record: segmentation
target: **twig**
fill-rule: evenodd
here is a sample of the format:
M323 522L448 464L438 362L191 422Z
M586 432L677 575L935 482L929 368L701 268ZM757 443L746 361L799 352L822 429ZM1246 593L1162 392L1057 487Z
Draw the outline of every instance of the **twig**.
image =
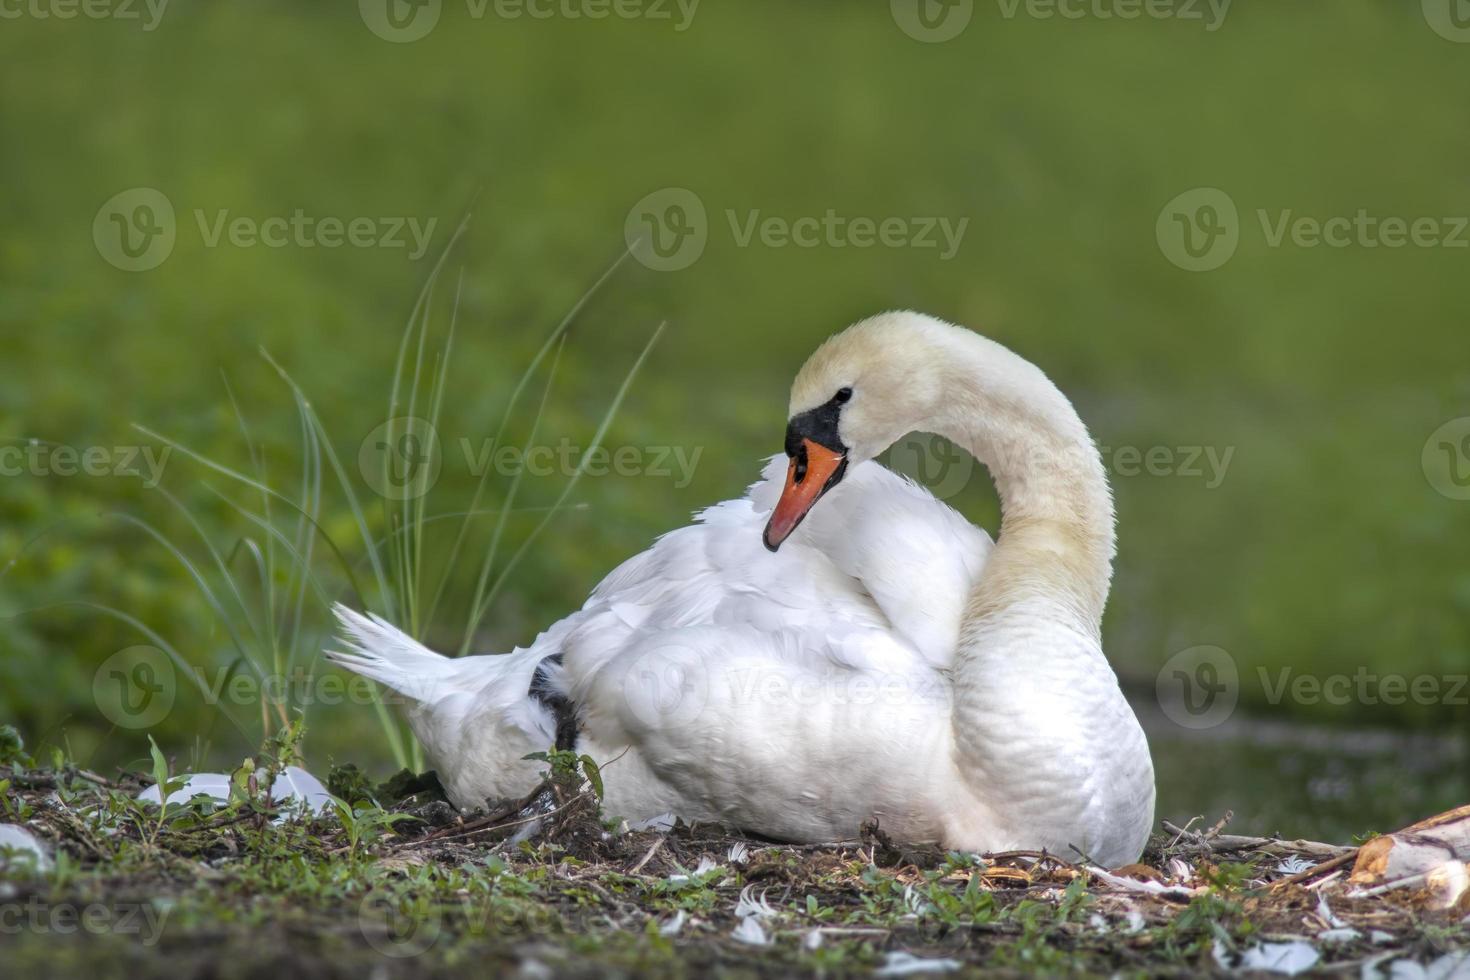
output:
M668 838L660 836L643 856L627 873L630 875L636 875L645 867L659 849L660 850L663 846Z
M1175 838L1166 848L1171 849L1177 845L1184 835L1192 827L1194 823L1203 818L1197 815L1189 820L1183 828L1179 828L1166 820L1162 822L1165 829L1176 834Z
M1299 883L1324 872L1334 870L1348 863L1356 857L1359 848L1353 848L1348 851L1305 870L1273 883L1273 890L1282 887Z

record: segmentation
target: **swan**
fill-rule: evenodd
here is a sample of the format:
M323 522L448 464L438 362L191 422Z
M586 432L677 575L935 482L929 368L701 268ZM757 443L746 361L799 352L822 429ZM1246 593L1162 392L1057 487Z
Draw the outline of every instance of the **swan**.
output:
M1100 631L1115 545L1112 497L1098 451L1071 403L1035 365L971 330L909 311L859 321L820 345L793 382L784 454L773 457L745 497L716 504L611 572L580 609L512 653L445 659L381 619L338 606L345 649L327 652L332 660L404 695L407 716L453 803L465 808L529 793L544 766L526 756L555 746L591 756L602 768L605 813L637 821L669 813L799 843L852 839L870 818L897 839L980 853L1043 848L1116 867L1138 859L1152 826L1155 789L1149 745L1101 649ZM917 429L945 436L989 468L1003 508L996 542L930 493L874 461L892 443Z

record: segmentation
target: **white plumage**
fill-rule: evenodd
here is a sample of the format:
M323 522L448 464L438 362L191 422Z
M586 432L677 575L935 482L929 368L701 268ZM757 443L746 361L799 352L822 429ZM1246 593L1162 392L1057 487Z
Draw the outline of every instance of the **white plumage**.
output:
M1025 460L1011 456L1012 442L1087 438L1066 400L1030 364L972 333L916 314L892 314L866 321L830 342L804 368L793 393L792 417L844 385L857 392L839 430L850 465L776 553L762 545L762 531L781 493L787 458L775 457L745 497L716 505L612 571L581 609L513 653L446 660L387 623L338 607L349 649L331 658L410 697L409 720L455 804L468 807L530 791L542 766L523 757L548 748L555 738L556 714L530 691L534 679L575 706L577 745L602 765L608 814L638 820L666 813L717 821L776 838L813 841L851 839L870 817L899 838L979 851L1046 847L1065 855L1072 845L1100 862L1135 860L1151 824L1154 787L1146 743L1097 641L1111 558L1111 502L1090 441L1074 461L1052 446ZM915 427L945 434L993 468L1005 511L999 545L925 490L870 460L893 439ZM911 384L913 365L928 360L939 379L929 387ZM914 416L888 423L878 409ZM987 412L989 391L1004 401Z

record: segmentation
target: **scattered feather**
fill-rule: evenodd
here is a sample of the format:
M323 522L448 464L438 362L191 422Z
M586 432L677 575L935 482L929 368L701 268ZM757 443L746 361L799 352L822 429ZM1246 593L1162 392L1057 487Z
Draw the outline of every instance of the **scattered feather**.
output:
M330 804L331 798L324 785L312 774L296 766L287 766L276 778L270 788L270 798L282 806L278 820L303 811L319 816ZM231 779L229 775L218 773L198 773L184 777L184 785L168 795L168 804L182 804L197 796L206 796L223 805L230 801ZM144 788L136 797L141 801L159 804L161 795L158 785Z
M758 898L754 893L754 885L748 884L740 891L738 902L734 912L737 917L744 918L750 917L761 918L768 918L777 915L777 910L770 906L766 899L764 891Z
M1363 965L1362 980L1378 980L1383 977L1392 980L1462 980L1470 975L1470 951L1461 951L1445 954L1431 962L1422 964L1411 959L1403 958L1387 961L1387 970L1380 968L1387 958Z
M1342 928L1347 926L1348 924L1333 912L1328 904L1325 893L1318 892L1318 900L1317 913L1330 927L1337 928Z
M771 939L759 922L759 917L753 915L742 919L739 924L731 933L731 938L745 944L755 946L763 946L770 945Z
M960 961L948 958L922 958L901 950L885 953L884 962L875 972L874 976L893 977L945 973L960 969L962 965Z
M658 930L660 935L666 937L673 937L678 935L682 930L688 919L687 912L681 909L661 925Z
M748 857L749 851L748 845L742 841L737 841L731 845L726 858L733 864L741 865L745 863Z
M39 838L26 828L16 824L0 824L0 869L9 869L13 860L18 857L18 864L29 864L38 872L48 872L51 868L51 860L48 850Z
M1293 875L1301 873L1314 867L1314 863L1306 860L1296 855L1290 855L1280 862L1277 867L1278 872L1285 875Z
M1310 969L1320 960L1320 953L1308 942L1297 940L1289 942L1259 943L1242 951L1237 955L1233 955L1220 944L1214 946L1214 959L1219 966L1228 970L1269 972L1292 976Z
M1182 898L1192 898L1205 893L1207 888L1190 888L1178 885L1168 885L1153 881L1141 881L1116 875L1097 867L1089 867L1088 871L1094 878L1108 885L1126 890L1148 894Z
M668 880L672 882L686 882L703 876L720 868L719 864L707 856L702 856L700 862L692 872L685 870L669 875Z
M909 915L920 918L933 908L912 885L906 885L903 897L904 903Z

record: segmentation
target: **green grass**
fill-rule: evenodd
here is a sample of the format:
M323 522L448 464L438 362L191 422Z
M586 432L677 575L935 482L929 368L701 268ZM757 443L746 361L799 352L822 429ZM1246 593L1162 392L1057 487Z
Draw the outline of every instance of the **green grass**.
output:
M1453 705L1269 704L1257 671L1463 675L1470 656L1469 504L1435 494L1420 467L1421 448L1441 422L1470 413L1470 372L1464 353L1462 250L1269 247L1254 213L1470 215L1462 105L1465 50L1431 33L1415 6L1356 0L1331 12L1241 5L1215 33L1182 22L1007 19L983 3L961 39L921 45L897 31L884 5L708 4L683 33L654 22L470 20L451 3L438 30L417 44L389 45L367 31L350 5L178 6L153 33L112 22L16 20L0 36L0 325L0 437L86 446L162 446L133 423L282 492L312 519L175 451L156 490L122 477L0 477L0 675L0 716L98 766L144 759L141 736L112 730L91 698L93 674L111 653L142 641L169 644L186 663L244 670L311 653L328 631L311 579L290 572L308 552L328 594L353 577L440 649L508 649L574 608L607 570L703 505L739 493L780 443L789 377L821 338L857 316L911 306L978 327L1037 361L1071 394L1104 446L1234 448L1225 479L1115 474L1121 545L1105 644L1126 679L1146 694L1166 657L1185 646L1218 644L1238 661L1245 704L1283 716L1447 729L1465 714ZM192 214L289 215L297 207L314 216L437 218L434 247L416 263L401 249L208 247ZM969 217L959 255L944 262L931 249L739 247L725 214L819 215ZM701 449L692 481L583 473L482 484L457 451L459 438L523 444L534 442ZM434 414L447 452L432 498L412 506L376 499L355 460L389 404ZM694 189L710 214L709 246L692 267L664 274L627 261L586 297L624 249L623 223L633 202L667 185ZM1163 203L1196 185L1226 188L1242 211L1242 245L1223 269L1187 274L1163 259L1153 234ZM151 272L124 273L101 260L90 235L101 202L134 185L163 190L180 216L175 252ZM235 726L200 698L182 696L154 736L207 759L237 760L283 718ZM310 756L385 765L395 753L368 705L314 707ZM441 274L432 311L412 312L436 258L466 211L473 215ZM953 500L993 529L995 499L980 471ZM161 537L178 544L236 621L236 638ZM119 610L157 634L76 604L80 600Z
M1286 875L1280 857L1299 851L1291 842L1210 845L1208 836L1156 837L1144 856L1153 873L1194 892L1184 899L1161 899L1119 889L1064 858L898 850L877 831L860 843L793 848L746 840L706 824L667 832L631 831L600 820L595 789L577 775L578 760L549 756L545 792L558 803L526 840L511 840L523 809L457 823L442 802L396 798L353 773L333 773L334 804L318 818L277 821L277 806L260 791L281 767L295 761L300 731L285 731L235 769L228 802L201 797L160 807L134 798L140 783L174 783L171 761L155 751L150 776L128 775L116 783L64 760L38 765L9 730L0 730L0 802L6 819L29 824L53 856L49 870L0 855L0 885L6 896L5 962L26 975L168 975L205 970L226 975L474 975L536 963L558 975L680 975L863 974L903 956L959 961L966 976L995 972L1194 976L1263 939L1302 935L1320 947L1323 967L1347 969L1370 955L1425 963L1465 946L1470 934L1454 910L1431 911L1406 892L1362 900L1341 880L1317 890L1272 886ZM1318 935L1327 925L1313 916L1324 896L1358 936L1333 942Z

